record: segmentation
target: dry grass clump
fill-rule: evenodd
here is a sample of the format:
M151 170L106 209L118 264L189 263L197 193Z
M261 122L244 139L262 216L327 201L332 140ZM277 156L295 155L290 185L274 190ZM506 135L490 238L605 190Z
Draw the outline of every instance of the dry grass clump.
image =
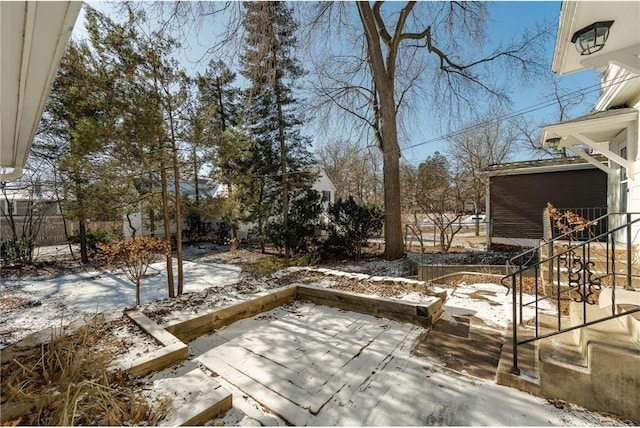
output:
M56 425L61 426L84 425L124 425L139 424L142 420L152 425L164 414L149 407L145 399L134 392L135 382L122 372L110 373L106 369L112 361L114 351L113 347L96 347L104 333L104 327L94 322L78 329L73 335L58 334L53 336L51 342L36 349L27 356L14 359L0 368L2 379L1 396L3 425Z

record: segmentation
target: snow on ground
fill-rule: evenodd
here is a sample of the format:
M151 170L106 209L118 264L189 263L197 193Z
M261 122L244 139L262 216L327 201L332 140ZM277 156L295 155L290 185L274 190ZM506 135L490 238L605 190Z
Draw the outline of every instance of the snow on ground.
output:
M369 424L388 424L392 415L403 415L403 424L425 425L621 425L620 421L567 404L558 405L516 390L454 373L439 366L432 360L420 361L402 355L389 362L389 367L398 367L389 374L389 382L402 386L396 391L391 389L384 391L389 401L379 402L367 420ZM102 271L84 271L54 278L30 277L3 280L0 286L0 306L4 310L0 324L0 348L15 342L32 332L104 311L118 312L135 304L135 287L120 273ZM203 307L212 307L206 296L215 296L216 306L248 298L253 293L277 286L277 276L273 279L241 280L241 268L236 265L236 260L223 263L224 257L206 255L208 248L191 249L190 256L205 256L193 261L185 261L185 296L174 300L181 303L168 306L171 310L196 311ZM502 286L488 283L462 284L446 289L447 297L445 317L459 313L470 313L497 329L506 327L511 315L511 297ZM390 277L399 284L401 279L392 277L406 272L406 260L397 263L375 260L334 265L332 269L364 273L360 275L337 274L350 281L390 280L379 276ZM258 420L280 425L281 421L237 390L234 399L247 416L231 411L225 419L211 422L215 424L252 425ZM166 297L166 278L163 263L152 266L143 282L141 296L146 308L160 308L169 301ZM358 392L360 404L351 402L350 406L362 406L352 410L358 414L369 411L367 401L379 396L375 386ZM178 379L179 372L193 368L193 362L188 362L155 374L153 380L166 376ZM313 285L329 286L340 277L325 269L325 279L314 280ZM428 420L411 420L411 414L421 407L421 414L430 414ZM417 297L407 292L402 298L412 300ZM400 408L386 407L406 403ZM265 324L270 318L262 314Z
M220 359L232 343L239 352L247 351L245 357L226 358L228 362L245 371L256 384L253 389L245 382L240 390L237 375L220 373L215 377L233 396L233 406L244 413L233 412L206 425L234 425L247 426L288 424L276 414L286 414L293 425L332 426L603 426L624 425L618 420L566 403L554 402L487 381L447 370L430 358L412 358L409 345L424 329L384 319L385 328L393 329L393 334L378 343L369 337L359 343L360 335L379 334L381 320L369 316L341 311L328 307L299 302L241 321L190 342L188 361L145 377L147 396L157 400L160 392L154 385L170 382L182 382L182 375L199 366L209 373L207 358ZM331 361L318 366L320 356L329 351L308 345L315 343L326 345L320 337L335 333L330 326L352 329L359 319L363 328L355 328L349 344L327 345L341 348L336 352L336 360L350 345L373 368L366 370L351 359L352 370L339 371L335 378L325 379L331 372ZM317 413L311 414L303 404L297 410L291 408L294 402L305 401L303 393L299 396L287 395L302 388L313 390L314 383L323 384L322 394L333 384L336 390ZM310 361L304 368L284 364L284 361ZM272 407L273 413L252 398L254 393ZM410 337L402 347L390 339L405 336ZM297 357L305 346L311 350L306 357ZM375 346L375 352L368 354L362 351L369 346ZM308 382L295 384L292 380L302 377ZM290 384L282 379L291 376ZM287 316L294 321L283 322ZM281 388L273 382L282 382Z
M24 292L41 295L45 298L52 297L63 297L65 306L71 311L91 313L102 312L134 306L136 302L136 295L135 286L120 272L96 271L66 275L58 278L31 283L23 287ZM218 287L237 282L241 269L237 267L217 264L203 264L183 261L185 293L196 292L213 287ZM141 286L141 304L168 297L167 278L164 263L155 263L150 266ZM174 273L177 269L177 264L174 260Z
M4 315L0 323L0 349L19 340L26 335L54 326L66 325L78 319L88 319L98 313L112 312L135 306L136 300L135 285L128 280L121 271L114 272L89 270L65 275L53 278L30 277L17 279L3 279L0 289L0 300L11 300L22 306L11 310L4 307ZM241 271L241 267L225 264L184 261L184 293L196 293L208 289L218 289L238 282ZM164 299L168 296L166 271L163 263L155 263L150 266L141 286L141 304ZM174 273L178 270L174 259Z
M461 283L454 287L445 289L447 296L445 304L448 310L444 314L443 319L454 321L453 315L464 314L469 314L483 320L486 325L503 331L508 325L512 317L512 294L506 294L507 288L498 284L486 283L479 283L471 284ZM545 300L539 303L539 309L549 314L557 313L555 307ZM527 320L536 316L533 306L526 306L523 310L523 319ZM534 300L533 296L523 294L523 301L527 302Z

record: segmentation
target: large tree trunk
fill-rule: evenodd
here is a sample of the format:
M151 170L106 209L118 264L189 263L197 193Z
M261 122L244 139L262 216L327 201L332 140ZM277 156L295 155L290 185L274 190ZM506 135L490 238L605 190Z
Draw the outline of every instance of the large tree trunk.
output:
M285 247L285 257L288 261L291 255L291 251L289 243L288 213L289 207L289 193L287 171L287 150L285 138L284 121L279 81L275 81L275 91L277 107L278 127L278 138L280 147L281 163L283 202L283 228ZM276 60L274 50L274 61Z
M264 239L263 228L264 227L263 222L262 212L265 186L264 179L261 179L259 193L257 218L258 224L259 242L261 253L265 254L266 252Z
M174 150L174 172L175 176L174 180L175 198L175 212L176 234L177 267L178 282L177 289L177 295L180 296L183 294L183 267L182 244L182 225L181 202L179 182L179 169L177 163L177 156Z
M374 112L376 113L374 132L383 156L385 227L384 226L385 247L384 258L388 260L395 260L404 256L404 246L401 221L400 190L400 171L399 164L400 152L398 143L396 109L394 96L395 64L399 40L391 40L385 45L386 59L382 47L374 16L369 3L361 0L357 5L367 41L369 63L374 85L374 91L377 97L372 100Z
M183 293L184 282L183 275L182 236L182 219L181 206L180 183L180 179L177 149L174 130L172 113L170 111L171 129L171 139L173 162L175 202L176 243L177 259L177 274L178 278L177 291L177 295L181 296Z
M171 242L170 221L168 205L167 180L164 160L160 160L161 180L161 186L162 204L163 220L164 232L165 238L169 244L169 248L171 248ZM172 251L169 249L166 256L167 277L168 293L169 297L171 298L175 297L173 270L172 261ZM165 156L163 152L161 156Z
M384 162L383 166L384 186L385 227L384 229L385 247L384 258L388 260L395 260L403 257L404 253L404 246L402 230L401 217L399 165L399 151L395 150L387 150L383 155Z

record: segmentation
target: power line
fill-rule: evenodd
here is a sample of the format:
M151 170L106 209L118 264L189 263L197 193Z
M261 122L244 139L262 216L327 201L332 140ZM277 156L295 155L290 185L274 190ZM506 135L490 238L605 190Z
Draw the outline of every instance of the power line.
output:
M410 149L440 141L446 140L452 137L463 134L474 129L483 127L493 123L497 123L502 121L547 108L554 105L556 101L555 99L550 99L538 103L495 118L473 124L467 127L418 143L399 149L398 152L406 149ZM602 86L597 84L576 90L560 97L561 99L565 101L592 93L624 82L639 77L635 75L631 75L624 79L616 82L611 81L607 84Z
M510 119L540 110L553 106L557 102L554 97L550 96L547 100L543 100L535 104L502 115L497 117L473 124L463 128L408 146L398 149L397 153L407 150L441 141L445 141L455 136L463 134L477 128L483 127L493 123L498 123L505 120ZM620 84L638 77L637 75L632 75L620 80L613 79L602 86L600 83L575 90L559 97L564 101L584 96L590 93L616 85ZM281 177L284 173L280 172L271 174L247 174L248 178L252 180ZM285 172L287 175L291 175L312 173L312 170L294 170ZM375 148L378 146L374 144L360 148L355 152L358 153L371 148Z

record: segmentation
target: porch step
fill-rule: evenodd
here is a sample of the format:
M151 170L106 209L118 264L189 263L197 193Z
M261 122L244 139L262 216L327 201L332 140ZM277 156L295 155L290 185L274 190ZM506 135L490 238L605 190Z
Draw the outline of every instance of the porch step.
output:
M497 380L499 384L513 387L547 398L560 399L595 410L614 413L640 423L640 370L640 343L627 325L640 329L640 316L629 315L519 346L518 351L518 365L521 371L520 377L511 373L512 362L511 327L507 332L498 370ZM584 316L581 304L573 303L570 308L570 316L561 318L562 328L581 322ZM540 315L540 334L558 330L558 321L556 316ZM610 315L610 308L600 308L596 305L588 305L587 320ZM532 329L519 328L518 333L519 341L533 336Z
M620 324L628 331L630 336L638 343L640 343L640 312L636 312L617 319ZM617 306L619 312L625 312L638 307L635 305L622 304Z
M602 277L603 285L610 285L612 282L613 269L611 267L611 257L612 253L609 247L608 252L605 243L592 243L589 248L587 257L585 251L584 257L588 258L591 264L589 268L595 275ZM616 249L615 254L615 268L616 284L619 286L626 285L627 277L627 249ZM630 269L632 286L640 286L640 266L632 258ZM550 262L540 264L540 275L547 280L549 277ZM567 282L567 269L561 261L560 274L560 278L561 282ZM545 260L548 256L546 247L541 247L539 256L540 260ZM566 247L554 245L554 254L558 254L562 252L566 251ZM576 248L576 256L583 258L582 247ZM558 277L557 272L553 277L553 282L557 281ZM553 264L553 270L557 269L556 261L554 259ZM574 245L569 243L567 241L567 245Z
M495 379L503 342L503 332L484 325L480 319L464 314L454 315L448 314L448 309L445 305L444 310L445 316L439 320L429 332L418 340L413 349L414 355L425 356L437 360L444 366L453 370L480 378L493 381Z
M540 280L545 282L545 292L549 289L555 290L556 285L559 278L562 285L568 284L569 279L567 268L561 267L559 274L555 270L552 280L549 279L548 267L541 267L540 272ZM603 286L611 286L614 281L614 275L611 273L606 275L606 266L602 267L595 266L590 268L595 278L599 278ZM619 267L616 267L615 280L616 287L623 287L627 285L627 280L626 271ZM633 275L631 278L631 287L640 288L640 277L634 270Z
M519 374L512 373L513 363L513 327L510 322L506 331L499 362L496 377L497 384L515 388L536 395L540 395L540 386L538 364L538 342L532 342L518 347L518 364ZM519 327L518 332L518 340L525 340L533 337L533 332L529 329Z

